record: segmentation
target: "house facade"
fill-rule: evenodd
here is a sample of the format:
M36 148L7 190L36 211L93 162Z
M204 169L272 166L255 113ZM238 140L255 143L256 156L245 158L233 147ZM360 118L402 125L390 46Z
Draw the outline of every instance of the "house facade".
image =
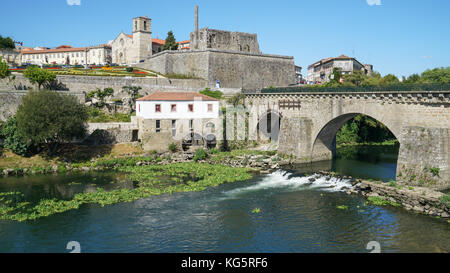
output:
M156 92L136 100L136 116L139 126L139 138L143 143L145 150L166 151L171 143L176 143L179 147L200 146L211 146L216 144L216 136L217 126L220 126L219 113L219 101L213 98L194 92Z
M55 64L62 65L66 64L75 65L88 65L92 64L103 65L111 62L111 46L107 44L103 44L101 45L75 48L68 45L62 45L53 49L49 48L25 48L21 50L21 63L41 65L46 64Z
M308 72L307 79L308 83L324 83L329 81L330 77L333 73L333 69L338 67L342 74L342 75L349 74L357 70L361 71L367 75L371 75L373 71L373 66L368 64L363 64L356 59L352 57L343 55L334 58L332 57L324 59L319 61L308 66Z

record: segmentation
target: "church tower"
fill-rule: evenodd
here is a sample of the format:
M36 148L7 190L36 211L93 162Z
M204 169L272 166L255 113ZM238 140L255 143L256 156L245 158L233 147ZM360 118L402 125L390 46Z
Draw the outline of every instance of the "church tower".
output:
M137 17L133 19L133 49L136 63L138 63L142 60L152 55L152 48L151 25L151 19L147 17Z

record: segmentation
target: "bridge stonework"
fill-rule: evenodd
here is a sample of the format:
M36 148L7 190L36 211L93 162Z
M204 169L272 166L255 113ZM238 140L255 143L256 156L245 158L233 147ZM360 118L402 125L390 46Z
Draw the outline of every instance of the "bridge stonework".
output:
M293 156L299 164L332 159L336 149L335 135L343 124L358 114L363 114L371 117L383 123L396 137L400 144L397 166L397 182L411 185L426 185L433 188L440 189L450 187L450 91L399 91L397 92L354 92L344 93L340 92L332 93L319 92L315 93L246 93L246 106L250 109L249 128L256 128L258 122L264 114L268 112L277 113L281 118L280 130L278 140L278 153Z

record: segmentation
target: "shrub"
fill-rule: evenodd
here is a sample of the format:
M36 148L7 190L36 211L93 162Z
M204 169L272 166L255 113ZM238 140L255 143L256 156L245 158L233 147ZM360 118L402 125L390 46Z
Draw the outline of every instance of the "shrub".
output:
M28 66L23 73L23 76L29 79L29 81L33 84L38 84L38 88L41 89L41 87L45 84L49 84L54 81L56 80L56 74L52 72L45 69L42 69L36 66Z
M10 76L11 72L8 67L8 66L5 61L0 61L0 79L5 78Z
M220 100L222 97L223 93L220 91L213 91L208 88L205 88L205 89L199 92L199 93L210 97L215 98Z
M196 153L193 159L195 160L193 161L197 161L206 159L208 155L207 155L206 151L202 149L198 149L196 152Z
M2 127L0 133L1 137L4 138L4 147L9 149L16 154L24 156L28 154L30 150L31 146L26 142L24 137L19 133L17 125L17 121L15 117L10 117L7 121Z
M134 68L133 70L133 67L127 67L126 70L128 72L133 72Z
M168 146L169 151L174 152L178 151L177 150L177 145L174 143L169 144L169 148Z
M211 153L209 154L215 154L219 153L219 150L216 148L211 148L209 152Z

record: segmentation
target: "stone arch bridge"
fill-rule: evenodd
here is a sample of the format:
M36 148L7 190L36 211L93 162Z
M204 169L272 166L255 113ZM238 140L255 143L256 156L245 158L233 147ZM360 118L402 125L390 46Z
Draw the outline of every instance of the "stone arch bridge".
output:
M336 149L335 135L343 124L358 114L363 114L371 117L383 123L396 137L400 144L397 166L397 181L409 184L426 185L435 188L450 188L450 91L400 91L386 92L316 92L274 93L246 92L245 106L250 109L249 128L256 128L267 113L280 116L280 129L278 137L278 153L294 156L299 163L305 163L331 159Z

